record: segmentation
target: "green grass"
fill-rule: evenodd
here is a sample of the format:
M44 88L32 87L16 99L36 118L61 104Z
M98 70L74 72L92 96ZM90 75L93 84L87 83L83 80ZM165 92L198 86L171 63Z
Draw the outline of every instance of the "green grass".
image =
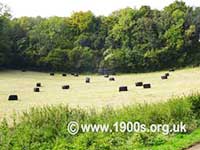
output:
M169 149L178 150L184 147L187 147L195 142L200 141L200 130L199 132L200 122L199 110L200 104L200 94L195 94L186 97L172 98L166 102L150 104L146 104L127 106L123 108L114 109L110 108L106 108L99 112L94 109L90 110L86 110L79 108L70 108L67 106L62 105L58 106L50 106L42 108L32 108L30 112L25 113L21 116L20 123L14 124L10 129L5 120L0 126L0 150L6 150L10 149L15 150L19 150L23 149L28 150L73 150L116 150L120 149L124 150L143 149L147 150L152 149ZM119 133L115 132L109 133L79 133L75 136L70 135L67 130L67 122L74 120L80 123L107 123L111 125L117 121L133 122L138 121L147 125L153 124L177 124L181 121L186 124L187 133L181 134L176 134L164 135L161 133L135 133L137 132L129 133Z
M166 71L152 73L134 74L123 74L115 76L116 82L109 82L108 79L98 75L82 75L78 77L68 76L63 78L60 73L53 77L46 73L11 71L5 71L0 73L0 90L1 94L0 109L0 120L6 119L0 125L0 150L7 150L11 149L18 150L24 149L27 150L44 150L48 149L59 150L77 149L82 150L116 150L121 149L125 150L142 149L147 150L151 149L160 150L178 150L187 147L192 144L200 141L200 94L193 94L200 90L200 68L189 68L180 70L171 73L168 80L161 80L160 77ZM133 122L138 121L147 125L153 124L177 124L181 121L185 123L187 127L187 134L176 134L164 135L160 133L80 133L74 137L67 132L67 121L75 120L81 123L107 123L111 125L116 122L125 121L125 122L132 121ZM137 81L149 82L153 84L151 89L136 88L134 84ZM15 102L9 102L7 99L10 93L19 95L20 100ZM40 93L34 93L33 88L37 82L41 82L43 86ZM119 93L117 88L121 85L127 85L130 91ZM64 91L60 88L64 84L68 84L71 86L70 90ZM86 76L90 76L92 83L87 85L84 81ZM20 113L12 119L13 112Z
M164 81L159 78L166 71L152 73L134 74L124 74L115 76L116 80L115 82L111 82L106 78L102 76L94 75L87 75L91 77L91 84L85 84L84 80L85 80L86 75L81 76L77 78L72 76L62 77L61 74L57 74L53 77L46 73L32 72L8 71L0 72L0 121L4 117L11 119L11 116L14 112L19 113L28 110L32 107L40 107L48 105L52 105L67 104L71 107L91 108L90 107L100 108L104 107L108 105L117 108L122 106L126 106L131 104L142 103L152 103L161 101L165 101L173 96L187 95L200 90L200 68L191 68L179 70L172 72L169 79ZM152 83L152 88L145 90L142 88L136 88L134 84L137 81L141 81L145 82ZM7 99L9 94L18 94L20 99L19 101L15 102L9 102ZM33 88L37 82L41 82L44 87L40 88L42 92L38 93L33 93ZM120 93L118 91L118 87L122 85L127 85L129 90L128 92ZM72 87L67 91L63 91L60 87L64 84L68 84Z
M151 149L158 150L173 150L187 148L195 143L200 142L200 128L197 129L190 134L179 134L169 139L168 142L167 142L163 145L159 146L155 146L151 147Z

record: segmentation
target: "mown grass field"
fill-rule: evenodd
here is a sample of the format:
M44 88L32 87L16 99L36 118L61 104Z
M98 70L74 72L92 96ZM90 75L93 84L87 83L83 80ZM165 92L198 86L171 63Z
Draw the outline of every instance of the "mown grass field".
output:
M51 77L48 73L31 72L11 71L4 71L0 72L0 121L3 117L10 118L14 112L18 113L27 110L32 107L39 106L49 105L68 104L73 107L79 106L85 108L91 107L100 108L108 105L116 107L138 103L151 103L166 100L174 96L186 95L200 91L200 68L188 68L190 69L176 70L175 72L171 72L168 80L161 80L160 76L168 71L165 71L152 73L134 74L126 74L118 75L114 76L116 81L112 82L102 76L98 75L81 75L78 77L76 77L69 75L65 77L58 73ZM141 87L135 87L135 82L140 81L147 83L152 83L152 89L144 89ZM43 86L40 93L34 93L33 89L35 86L36 82L41 82ZM17 94L19 97L19 101L11 101L13 102L7 100L10 94ZM128 86L128 92L118 92L118 87L124 85ZM70 84L70 90L62 90L61 86L66 84ZM91 83L86 85L85 81L85 77L91 77Z

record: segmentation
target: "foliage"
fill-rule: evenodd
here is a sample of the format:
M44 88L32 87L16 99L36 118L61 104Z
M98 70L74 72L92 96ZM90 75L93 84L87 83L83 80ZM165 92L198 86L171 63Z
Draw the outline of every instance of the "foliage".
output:
M114 12L110 15L106 17L102 16L94 16L92 12L75 12L69 17L51 17L47 18L35 17L24 17L11 19L8 8L2 4L0 6L0 68L25 68L29 69L36 68L40 70L74 71L83 72L95 72L100 68L113 69L117 72L144 72L165 69L172 67L183 67L189 65L199 65L200 47L199 39L200 31L200 7L194 8L187 6L183 1L176 1L160 11L152 9L148 6L143 6L139 9L125 8Z

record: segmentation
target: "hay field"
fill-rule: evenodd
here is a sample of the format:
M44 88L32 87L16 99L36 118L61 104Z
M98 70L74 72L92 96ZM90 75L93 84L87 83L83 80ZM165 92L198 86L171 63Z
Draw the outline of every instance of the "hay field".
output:
M10 118L14 112L19 113L23 111L27 110L32 107L40 107L47 105L69 104L69 106L75 107L79 106L84 108L93 107L100 108L108 105L116 107L120 107L124 105L139 103L149 103L167 100L169 98L173 96L187 95L191 93L200 91L200 68L190 68L188 69L178 70L174 72L170 72L169 80L161 80L160 76L164 74L166 71L150 73L136 74L128 74L118 75L114 76L117 81L109 81L108 78L104 78L104 76L98 75L80 75L78 78L67 74L67 77L63 77L61 74L57 73L53 76L51 76L47 73L32 72L10 71L6 71L0 72L0 121L3 117ZM152 83L152 89L144 89L141 87L135 87L135 82L140 81L147 83ZM40 93L34 93L33 90L37 82L41 82L43 86ZM9 94L16 94L20 97L18 101L7 101ZM118 87L124 85L128 86L128 92L118 92ZM66 84L70 84L70 90L62 90L61 86ZM85 81L86 76L91 78L91 83L87 84L86 85Z

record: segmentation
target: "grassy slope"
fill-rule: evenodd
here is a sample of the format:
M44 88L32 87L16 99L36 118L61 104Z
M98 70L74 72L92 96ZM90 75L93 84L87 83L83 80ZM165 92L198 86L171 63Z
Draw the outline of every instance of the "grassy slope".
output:
M200 128L197 129L190 134L184 134L186 135L182 134L176 135L176 136L170 139L169 140L168 142L163 145L159 146L155 146L151 147L151 149L158 150L178 150L189 147L190 146L194 144L195 143L200 142Z
M41 150L51 149L58 150L66 150L70 149L77 150L116 150L121 149L125 150L142 149L150 150L151 149L178 150L181 148L189 146L194 142L200 141L200 130L198 129L200 124L200 95L197 94L187 97L172 99L167 102L163 103L150 104L144 105L130 106L120 109L115 110L106 108L101 113L97 113L95 110L87 111L80 109L71 109L65 106L55 107L46 107L42 109L36 108L31 110L31 113L24 113L24 114L20 123L15 125L10 129L5 123L0 126L0 133L1 137L0 142L0 149L3 150L12 149L16 150L20 149ZM188 133L186 134L174 134L166 136L160 133L119 133L115 132L111 133L78 133L75 137L69 134L66 128L66 123L72 120L82 123L107 123L111 125L117 121L131 121L133 122L138 121L147 125L154 123L155 124L177 124L181 121L186 124ZM193 134L189 132L194 131Z
M92 83L87 85L84 83L85 75L77 78L71 76L63 77L59 74L53 77L49 76L50 75L45 73L31 72L27 72L23 73L19 71L6 71L0 73L0 99L1 97L0 106L0 118L10 116L14 111L21 112L30 108L34 106L55 105L60 103L67 104L71 106L78 106L86 108L88 106L100 107L108 105L114 106L118 107L119 106L146 102L144 103L148 103L157 102L161 100L165 100L173 96L187 94L198 91L200 90L200 68L193 68L189 69L185 69L174 72L171 74L169 80L163 81L159 78L166 71L160 72L140 74L132 74L118 75L115 82L110 82L105 78L101 76L96 75L92 75L91 78ZM137 81L149 82L152 83L152 89L145 90L141 88L136 88L133 83ZM21 101L15 102L11 102L7 101L7 96L12 93L15 93L19 95ZM33 88L36 82L41 82L44 86L41 93L34 93ZM119 93L117 88L121 85L127 85L129 89L129 92ZM64 91L60 89L63 84L69 84L72 88L68 91Z

